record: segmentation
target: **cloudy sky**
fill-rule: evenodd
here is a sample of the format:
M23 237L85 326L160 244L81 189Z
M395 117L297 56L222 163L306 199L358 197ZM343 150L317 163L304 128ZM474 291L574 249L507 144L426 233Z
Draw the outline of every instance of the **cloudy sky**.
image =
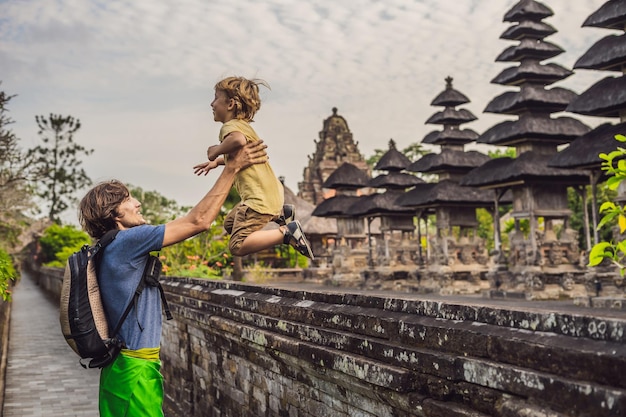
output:
M10 102L10 115L15 122L12 128L26 149L39 143L34 115L73 115L83 123L74 140L96 151L83 164L93 181L115 178L160 193L185 205L193 205L212 184L217 174L195 178L191 166L204 160L207 146L216 143L220 125L213 121L210 106L215 82L229 75L263 78L272 88L262 90L263 105L253 125L269 146L270 160L277 175L285 177L287 186L296 191L324 120L335 106L346 119L362 154L367 158L393 138L400 149L421 140L429 132L440 127L423 123L439 109L429 104L444 88L446 76L454 77L454 87L472 100L465 107L479 119L462 127L482 132L506 117L482 113L490 100L510 89L489 82L511 64L494 62L497 55L515 43L498 38L512 24L503 22L503 16L517 0L251 0L0 0L0 89L17 96ZM551 60L569 68L591 45L611 31L580 27L587 16L604 4L605 0L544 0L555 15L545 20L559 31L546 39L566 51ZM582 70L557 85L580 93L608 74ZM602 120L580 118L593 127Z

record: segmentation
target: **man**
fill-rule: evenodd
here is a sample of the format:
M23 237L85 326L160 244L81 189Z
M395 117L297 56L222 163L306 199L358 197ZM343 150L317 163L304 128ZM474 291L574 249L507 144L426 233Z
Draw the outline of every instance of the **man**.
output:
M261 141L249 144L233 154L210 191L185 215L162 225L148 225L140 212L141 203L130 194L127 187L117 180L102 182L91 189L80 202L79 219L84 230L95 239L100 239L107 231L115 229L119 230L115 239L105 248L99 271L100 290L108 321L112 327L118 322L125 308L131 301L142 276L149 253L182 241L210 228L218 214L232 186L236 174L249 166L267 162L266 146ZM124 341L124 347L113 363L102 369L100 377L99 409L101 416L129 417L138 416L162 416L163 386L159 356L162 321L160 295L157 287L146 286L117 335Z

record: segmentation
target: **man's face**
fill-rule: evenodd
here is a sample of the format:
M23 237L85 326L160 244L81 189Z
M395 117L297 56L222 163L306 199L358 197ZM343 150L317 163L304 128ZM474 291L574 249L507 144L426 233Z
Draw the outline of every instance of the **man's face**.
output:
M118 206L116 220L121 231L122 230L126 229L147 223L140 211L141 203L131 195Z

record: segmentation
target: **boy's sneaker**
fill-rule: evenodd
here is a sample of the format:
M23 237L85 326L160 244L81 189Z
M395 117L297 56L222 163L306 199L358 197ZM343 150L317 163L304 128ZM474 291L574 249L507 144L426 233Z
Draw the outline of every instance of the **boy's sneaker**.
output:
M285 233L283 243L289 244L293 247L299 252L310 259L314 259L313 253L309 243L302 229L299 221L297 220L291 222L286 225L287 229Z
M277 223L282 226L286 225L294 221L295 219L295 205L290 204L287 204L283 205L283 210L281 214L275 221Z

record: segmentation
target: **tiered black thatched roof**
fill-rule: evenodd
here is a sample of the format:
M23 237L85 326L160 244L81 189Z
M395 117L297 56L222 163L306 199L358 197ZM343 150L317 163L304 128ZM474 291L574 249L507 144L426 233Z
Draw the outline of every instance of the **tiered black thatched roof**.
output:
M414 216L414 210L400 205L396 203L399 197L405 194L403 191L394 190L390 190L383 193L377 193L361 197L353 204L348 208L347 213L352 216L359 217L369 216L374 217L397 215Z
M521 85L530 81L539 81L545 85L549 85L555 82L570 76L574 73L557 64L553 63L543 65L535 61L525 61L517 66L508 68L503 71L490 82L497 84L513 86Z
M376 165L374 169L378 170L398 172L406 169L406 168L411 162L408 157L403 154L397 150L395 142L393 139L390 139L389 144L389 149L380 159Z
M449 180L442 180L437 183L421 185L399 197L396 203L402 206L416 208L424 208L442 206L461 206L471 209L493 205L493 194L487 190L483 190L472 187L463 186L455 181Z
M465 95L453 88L452 84L453 78L448 76L445 80L446 86L444 90L432 101L431 105L436 106L445 106L444 110L437 112L427 119L426 124L439 124L444 126L443 131L434 131L425 136L422 143L433 144L443 146L461 146L473 141L478 137L477 133L469 129L463 130L459 129L459 125L476 120L476 116L466 109L457 109L454 107L471 102Z
M321 202L314 210L312 214L313 216L324 217L334 217L338 218L343 217L350 217L347 210L356 202L361 198L359 196L337 195Z
M591 131L572 142L568 147L557 154L550 160L549 166L553 167L587 169L600 169L602 161L599 157L600 153L607 153L615 150L619 143L613 138L618 134L626 134L626 122L615 125L608 123L602 124Z
M572 72L555 63L543 64L539 62L563 53L562 48L543 39L557 31L541 20L554 14L550 8L534 0L521 0L505 14L504 21L518 22L502 34L501 39L518 40L518 44L508 48L497 57L497 61L521 63L503 70L491 83L519 87L519 91L506 92L495 98L486 106L485 112L518 116L517 120L504 122L489 129L478 138L476 142L494 145L513 146L524 144L547 144L556 145L569 143L577 137L587 132L589 128L579 121L568 117L550 118L551 113L563 111L576 96L574 92L561 87L545 88L550 84L568 77Z
M509 146L513 146L517 144L530 142L530 139L535 142L547 144L547 143L560 144L568 143L589 131L589 127L578 120L568 117L562 117L555 119L547 117L542 118L534 117L525 117L518 120L501 122L485 131L480 137L480 142L493 145L500 145L505 143Z
M349 163L344 163L336 169L326 180L323 184L323 188L336 189L357 189L367 187L369 180L369 178L367 174L354 165Z
M574 64L574 69L583 69L619 72L620 76L616 77L609 76L597 82L570 103L566 111L585 115L601 117L620 118L622 123L616 125L604 124L578 138L551 160L550 165L558 167L580 167L599 170L601 166L600 153L607 153L615 150L618 145L614 138L615 134L624 134L626 126L623 114L626 109L626 78L622 72L626 62L626 34L618 35L611 34L596 42ZM622 0L612 0L607 2L585 20L582 26L612 29L624 31L626 26L626 3Z
M452 125L456 124L465 123L473 121L477 119L471 112L465 109L461 109L457 110L453 108L445 108L444 110L436 113L429 118L425 123L432 124L448 124Z
M615 71L621 73L625 63L626 51L626 35L610 35L603 38L598 41L582 56L575 63L574 68L579 69L589 69L605 71Z
M586 27L592 27L621 30L624 30L626 21L626 3L622 0L610 0L600 7L597 11L593 13L584 21L583 26Z
M481 165L491 159L488 156L476 151L461 151L449 149L443 149L440 154L431 153L424 156L410 165L407 170L415 172L431 173L444 172L466 173L472 169Z
M550 167L548 165L554 155L538 153L534 151L528 151L515 158L506 157L493 159L481 166L469 172L461 181L461 185L494 188L502 184L519 182L520 184L525 182L536 183L544 182L557 183L565 185L578 185L587 184L589 180L587 175L581 171Z
M599 81L584 92L567 107L567 111L585 115L603 117L619 117L622 109L626 108L626 77L608 77Z
M414 175L401 172L391 172L388 174L383 174L369 181L368 186L374 188L399 189L405 189L410 188L418 184L424 183L424 180Z
M389 149L381 158L376 167L377 170L387 170L389 174L383 174L369 181L368 185L373 188L384 188L388 190L383 193L377 193L360 197L348 210L351 215L360 217L371 216L369 217L391 216L413 216L413 211L404 207L399 206L394 202L406 189L425 182L422 179L410 174L403 172L410 163L409 159L398 151L394 141L390 139L389 144Z

